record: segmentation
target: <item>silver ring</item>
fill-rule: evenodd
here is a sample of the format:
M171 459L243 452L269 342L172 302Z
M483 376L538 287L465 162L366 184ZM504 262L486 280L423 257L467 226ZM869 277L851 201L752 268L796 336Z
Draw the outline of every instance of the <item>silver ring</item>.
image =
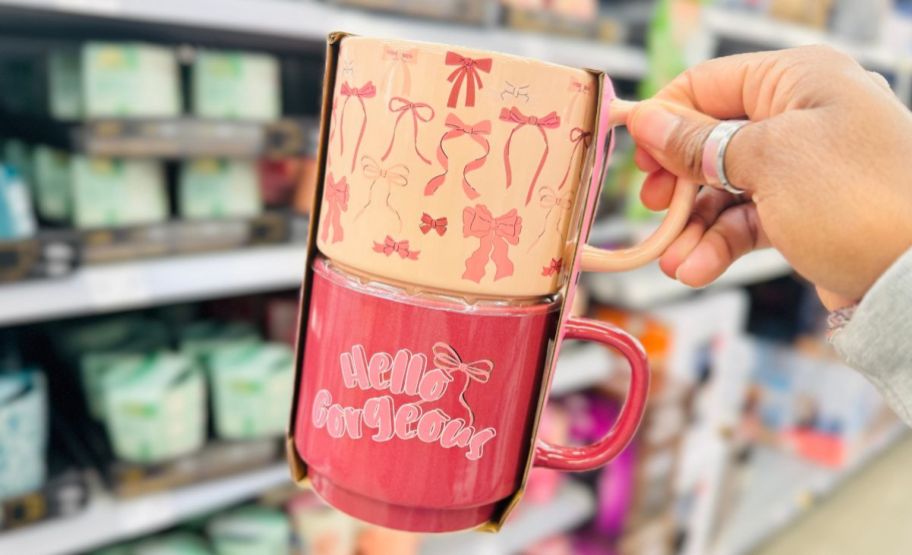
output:
M743 195L746 191L735 186L728 179L725 168L725 155L729 144L736 133L750 122L746 120L730 120L720 122L711 132L704 145L702 160L702 169L708 185L722 189L734 195Z

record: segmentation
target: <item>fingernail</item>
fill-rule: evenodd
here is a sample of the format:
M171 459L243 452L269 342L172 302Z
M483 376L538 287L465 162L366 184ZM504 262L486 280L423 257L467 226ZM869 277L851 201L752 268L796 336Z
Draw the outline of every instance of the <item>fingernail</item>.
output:
M665 150L672 133L682 120L679 116L656 105L646 104L638 110L632 122L631 131L637 141L648 148L659 150Z

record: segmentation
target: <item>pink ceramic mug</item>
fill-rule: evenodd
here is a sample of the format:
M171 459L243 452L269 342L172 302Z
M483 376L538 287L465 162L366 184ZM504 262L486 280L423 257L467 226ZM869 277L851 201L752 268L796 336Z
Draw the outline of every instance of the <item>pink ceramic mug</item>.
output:
M569 242L580 210L580 191L588 192L592 165L598 187L606 164L614 95L608 78L593 72L502 54L445 45L359 37L342 37L328 111L330 130L325 150L325 175L317 242L320 251L335 262L407 288L459 293L467 297L502 298L532 298L556 293L576 245ZM696 192L693 186L678 186L667 219L654 236L635 248L615 252L583 246L582 271L616 271L635 268L657 258L684 227Z
M560 303L552 298L534 304L481 303L470 305L458 299L435 296L415 296L388 285L366 281L340 270L323 258L314 263L294 430L294 445L315 491L336 508L368 522L400 530L442 532L474 527L492 520L518 492L530 455L535 466L574 471L592 470L612 460L630 442L642 415L648 390L649 372L645 354L636 340L611 324L571 318L560 332L567 338L598 342L619 351L630 363L632 375L627 399L615 426L594 444L573 448L549 444L533 437L539 405L545 397L544 371L557 329Z

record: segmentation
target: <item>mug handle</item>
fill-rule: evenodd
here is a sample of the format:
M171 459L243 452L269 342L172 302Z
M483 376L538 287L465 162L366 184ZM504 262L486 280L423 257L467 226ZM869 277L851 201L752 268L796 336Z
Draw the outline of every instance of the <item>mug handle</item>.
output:
M663 222L649 237L637 246L612 251L588 245L582 247L580 267L582 271L603 272L615 272L632 270L643 266L657 259L682 231L688 222L699 187L697 183L687 180L679 180ZM599 192L608 170L612 148L613 127L626 122L630 111L636 103L615 98L613 88L607 85L603 91L602 104L607 107L599 115L595 158L590 187Z
M564 326L565 338L597 342L614 349L627 359L632 371L626 399L613 426L602 439L590 445L578 447L560 446L541 440L537 441L535 453L534 466L566 471L589 471L605 465L621 453L634 436L644 413L649 389L650 373L646 354L638 340L616 326L595 320L570 318Z

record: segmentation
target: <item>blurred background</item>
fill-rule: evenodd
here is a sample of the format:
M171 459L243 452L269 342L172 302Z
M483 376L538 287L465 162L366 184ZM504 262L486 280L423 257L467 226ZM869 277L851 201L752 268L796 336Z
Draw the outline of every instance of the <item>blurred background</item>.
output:
M649 96L680 71L713 56L818 43L832 44L887 77L904 103L912 102L912 0L331 0L0 0L0 554L424 554L585 554L912 553L912 531L906 525L912 506L912 444L867 382L834 359L824 339L824 312L810 289L774 251L759 252L738 261L716 286L694 292L664 277L655 266L619 275L588 276L576 311L619 324L641 338L652 360L655 382L641 433L620 459L599 472L570 476L534 469L524 499L504 530L496 535L469 532L422 537L365 526L335 512L291 484L281 445L292 386L297 290L304 266L304 241L314 187L316 137L325 35L332 30L460 44L605 70L625 98ZM593 346L570 345L562 355L541 432L553 441L587 443L610 427L621 398L626 369L611 354ZM637 200L642 176L633 165L631 143L621 129L592 242L621 247L649 233L657 221Z

